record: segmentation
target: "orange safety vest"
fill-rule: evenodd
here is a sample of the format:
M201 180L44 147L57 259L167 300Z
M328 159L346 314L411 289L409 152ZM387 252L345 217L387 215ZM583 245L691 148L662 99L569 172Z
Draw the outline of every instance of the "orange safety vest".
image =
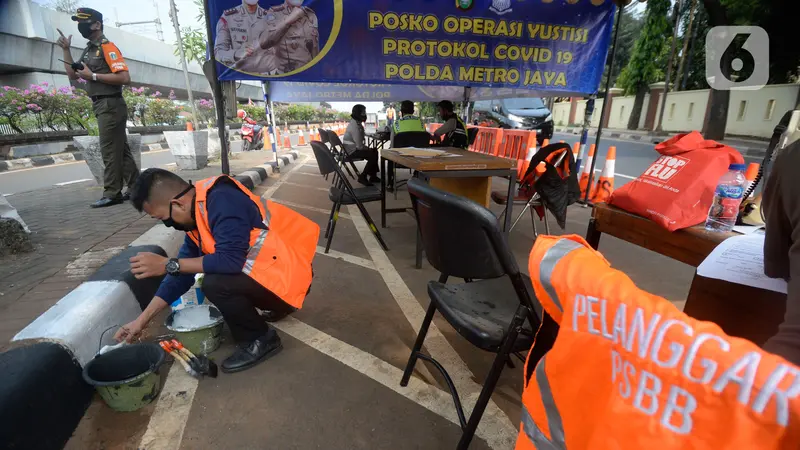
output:
M525 381L521 424L516 449L703 449L800 449L800 368L775 355L766 352L744 339L727 336L716 324L691 319L666 300L638 289L624 273L611 268L609 263L579 236L538 236L530 255L529 267L535 295L560 329L551 348L536 364Z
M288 304L296 308L301 308L312 279L311 263L315 254L320 230L317 224L287 207L256 196L235 179L222 175L201 180L195 183L195 205L197 230L187 234L205 254L213 254L215 250L215 240L209 225L206 205L208 193L217 182L231 182L244 192L258 206L266 229L254 228L250 235L250 248L242 271Z

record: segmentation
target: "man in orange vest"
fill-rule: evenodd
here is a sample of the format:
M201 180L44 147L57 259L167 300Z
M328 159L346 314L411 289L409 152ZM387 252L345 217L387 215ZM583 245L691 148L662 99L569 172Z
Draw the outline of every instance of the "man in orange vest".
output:
M529 266L534 292L546 313L526 365L521 426L515 449L723 449L800 449L800 368L746 340L726 335L716 324L691 319L666 300L638 289L625 274L611 268L609 263L579 236L538 236L530 255Z
M195 273L205 273L202 288L205 295L221 312L239 348L221 364L222 371L230 373L247 369L277 353L282 349L280 338L267 322L281 319L301 307L312 282L312 263L319 235L319 225L286 207L258 197L237 181L227 176L219 176L201 180L193 185L168 170L152 168L142 173L133 190L131 201L135 208L163 221L165 225L186 232L186 238L177 258L170 259L153 253L141 253L130 259L132 272L137 279L166 275L154 298L138 318L121 328L115 336L118 341L129 341L139 335L156 314L175 301L193 286ZM255 309L268 310L263 317Z

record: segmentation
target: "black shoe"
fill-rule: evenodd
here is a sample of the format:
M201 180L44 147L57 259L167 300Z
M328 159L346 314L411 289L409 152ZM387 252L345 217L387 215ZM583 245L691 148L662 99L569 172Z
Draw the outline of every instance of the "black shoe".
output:
M369 177L369 181L374 184L379 184L381 183L381 179L378 177L374 175Z
M365 175L360 175L357 179L358 183L359 183L365 186L372 186L372 184Z
M232 373L242 371L252 367L274 355L282 350L282 346L281 341L275 330L270 329L268 333L252 342L236 349L234 353L222 362L221 368L224 373Z
M127 192L123 194L122 197L123 202L128 201L130 201L131 197L131 196L130 192Z
M279 311L265 310L261 312L261 316L268 322L276 322L281 320L298 310L295 308L291 308L291 310L285 311Z
M105 198L105 197L90 205L93 208L99 208L111 206L123 203L123 195L118 196L113 198Z

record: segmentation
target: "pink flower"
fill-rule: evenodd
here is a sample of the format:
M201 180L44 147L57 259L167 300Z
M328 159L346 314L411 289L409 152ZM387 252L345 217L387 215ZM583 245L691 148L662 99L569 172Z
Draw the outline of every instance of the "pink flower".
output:
M41 85L45 87L46 87L50 85L46 82L42 82Z
M170 90L168 98L171 100L175 100L176 98L176 96L174 90Z
M19 106L18 105L17 110L21 111L23 108L24 107Z
M159 97L163 94L159 91L154 91L156 92L152 94L152 97Z
M3 89L6 91L8 91L12 89L10 86L3 86Z
M76 81L80 84L86 84L87 82L87 81L81 78L80 78Z
M30 94L30 90L28 89L26 89L23 93L24 95L28 95Z
M12 105L16 105L17 104L17 100L16 99L12 99L11 103Z

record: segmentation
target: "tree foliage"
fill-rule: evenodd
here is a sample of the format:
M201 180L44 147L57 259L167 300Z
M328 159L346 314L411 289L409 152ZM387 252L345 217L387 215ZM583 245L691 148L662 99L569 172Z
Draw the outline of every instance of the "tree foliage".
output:
M631 58L635 43L642 30L644 23L644 16L637 9L638 2L627 6L624 12L624 17L617 40L615 54L614 66L611 73L611 86L614 86L621 72L628 63ZM602 79L605 80L608 74L609 67L607 63ZM616 30L616 22L612 33L612 37Z
M665 61L664 56L668 53L671 31L670 22L668 17L671 7L671 0L649 0L647 6L644 17L644 23L634 45L630 60L620 74L617 84L624 89L627 94L634 93L641 88L658 81L663 81Z
M174 52L180 63L180 50L179 46L182 46L185 55L188 62L194 61L201 65L202 65L206 58L206 35L204 31L190 27L181 27L181 39L179 43L176 40Z
M60 12L65 13L74 14L77 9L81 6L81 2L78 0L52 0L47 6Z

